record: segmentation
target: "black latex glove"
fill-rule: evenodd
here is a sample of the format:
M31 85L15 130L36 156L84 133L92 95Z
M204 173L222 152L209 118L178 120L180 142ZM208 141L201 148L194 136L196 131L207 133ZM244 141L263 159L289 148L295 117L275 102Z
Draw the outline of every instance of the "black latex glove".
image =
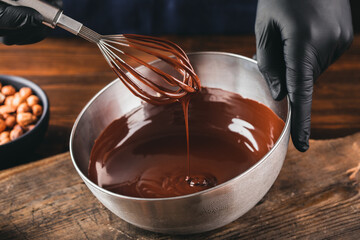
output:
M351 44L353 37L353 33L350 6L348 0L259 0L258 4L255 31L256 37L258 66L269 86L273 99L282 100L288 93L292 109L291 134L294 145L299 151L305 151L309 148L310 125L313 84L320 74L344 52Z
M0 2L0 36L2 36L1 40L4 44L9 45L17 44L19 45L35 43L40 41L45 38L51 29L48 27L42 24L43 18L38 12L30 8L17 6L10 6L4 3ZM57 0L47 1L47 2L58 7L62 6L62 1Z

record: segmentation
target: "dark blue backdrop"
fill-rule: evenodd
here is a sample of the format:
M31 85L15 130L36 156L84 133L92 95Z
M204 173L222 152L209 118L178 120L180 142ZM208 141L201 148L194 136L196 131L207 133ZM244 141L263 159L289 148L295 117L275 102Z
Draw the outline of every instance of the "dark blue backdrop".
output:
M152 34L240 34L253 33L255 19L257 0L63 0L64 13L69 16L81 22L102 34L127 33ZM64 31L57 30L55 34L60 35L64 34Z

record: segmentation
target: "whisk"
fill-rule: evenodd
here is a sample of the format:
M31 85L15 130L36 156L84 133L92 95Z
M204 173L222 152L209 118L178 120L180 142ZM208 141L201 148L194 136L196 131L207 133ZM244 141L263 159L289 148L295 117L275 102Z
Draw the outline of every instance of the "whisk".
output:
M200 89L200 82L185 52L177 45L169 41L159 38L133 34L105 35L101 35L86 27L81 23L63 14L62 10L38 0L0 0L1 1L14 6L24 6L32 8L38 11L44 18L44 24L50 27L54 28L58 26L97 45L108 63L112 68L119 78L133 94L148 102L155 104L165 104L177 101L189 93L194 93ZM150 56L155 60L166 63L166 71L160 69L149 63L144 60L145 55ZM136 68L129 63L132 62L144 67Z

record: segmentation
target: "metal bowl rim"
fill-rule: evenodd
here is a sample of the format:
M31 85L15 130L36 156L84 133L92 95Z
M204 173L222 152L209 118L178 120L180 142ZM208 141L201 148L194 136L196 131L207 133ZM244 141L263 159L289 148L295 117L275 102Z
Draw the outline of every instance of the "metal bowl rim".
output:
M243 177L248 174L265 162L269 155L273 153L280 143L285 136L286 130L289 128L291 116L291 110L289 98L287 95L287 107L288 111L284 127L278 139L272 148L256 163L244 172L229 180L223 183L211 188L198 192L190 194L172 197L160 198L147 198L133 197L114 193L103 188L92 182L88 177L84 175L75 162L75 158L73 154L72 146L73 140L77 126L80 120L85 112L88 108L100 95L114 84L120 79L116 78L97 93L85 106L80 113L75 121L70 135L70 139L69 146L71 159L74 166L76 170L83 180L84 180L93 187L102 192L111 195L115 197L119 197L125 199L139 201L164 201L177 200L184 199L214 191L239 179ZM242 59L253 63L257 65L257 61L253 59L240 55L232 53L225 52L211 51L201 51L199 52L195 52L185 53L188 55L222 55L234 57ZM151 64L159 61L161 60L155 60L157 61L151 62Z

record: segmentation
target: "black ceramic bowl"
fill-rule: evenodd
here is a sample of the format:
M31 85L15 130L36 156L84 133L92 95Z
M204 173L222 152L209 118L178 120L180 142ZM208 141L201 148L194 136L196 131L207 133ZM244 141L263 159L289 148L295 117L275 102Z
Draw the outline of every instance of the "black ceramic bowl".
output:
M20 137L6 144L0 145L0 169L8 168L29 161L29 154L33 153L36 148L43 138L47 129L49 121L49 102L47 96L43 90L39 86L32 82L21 77L4 75L0 75L0 81L2 85L10 85L14 86L17 91L23 87L28 87L32 89L34 95L38 96L40 100L40 103L43 107L43 112L41 116L32 130L27 132Z

